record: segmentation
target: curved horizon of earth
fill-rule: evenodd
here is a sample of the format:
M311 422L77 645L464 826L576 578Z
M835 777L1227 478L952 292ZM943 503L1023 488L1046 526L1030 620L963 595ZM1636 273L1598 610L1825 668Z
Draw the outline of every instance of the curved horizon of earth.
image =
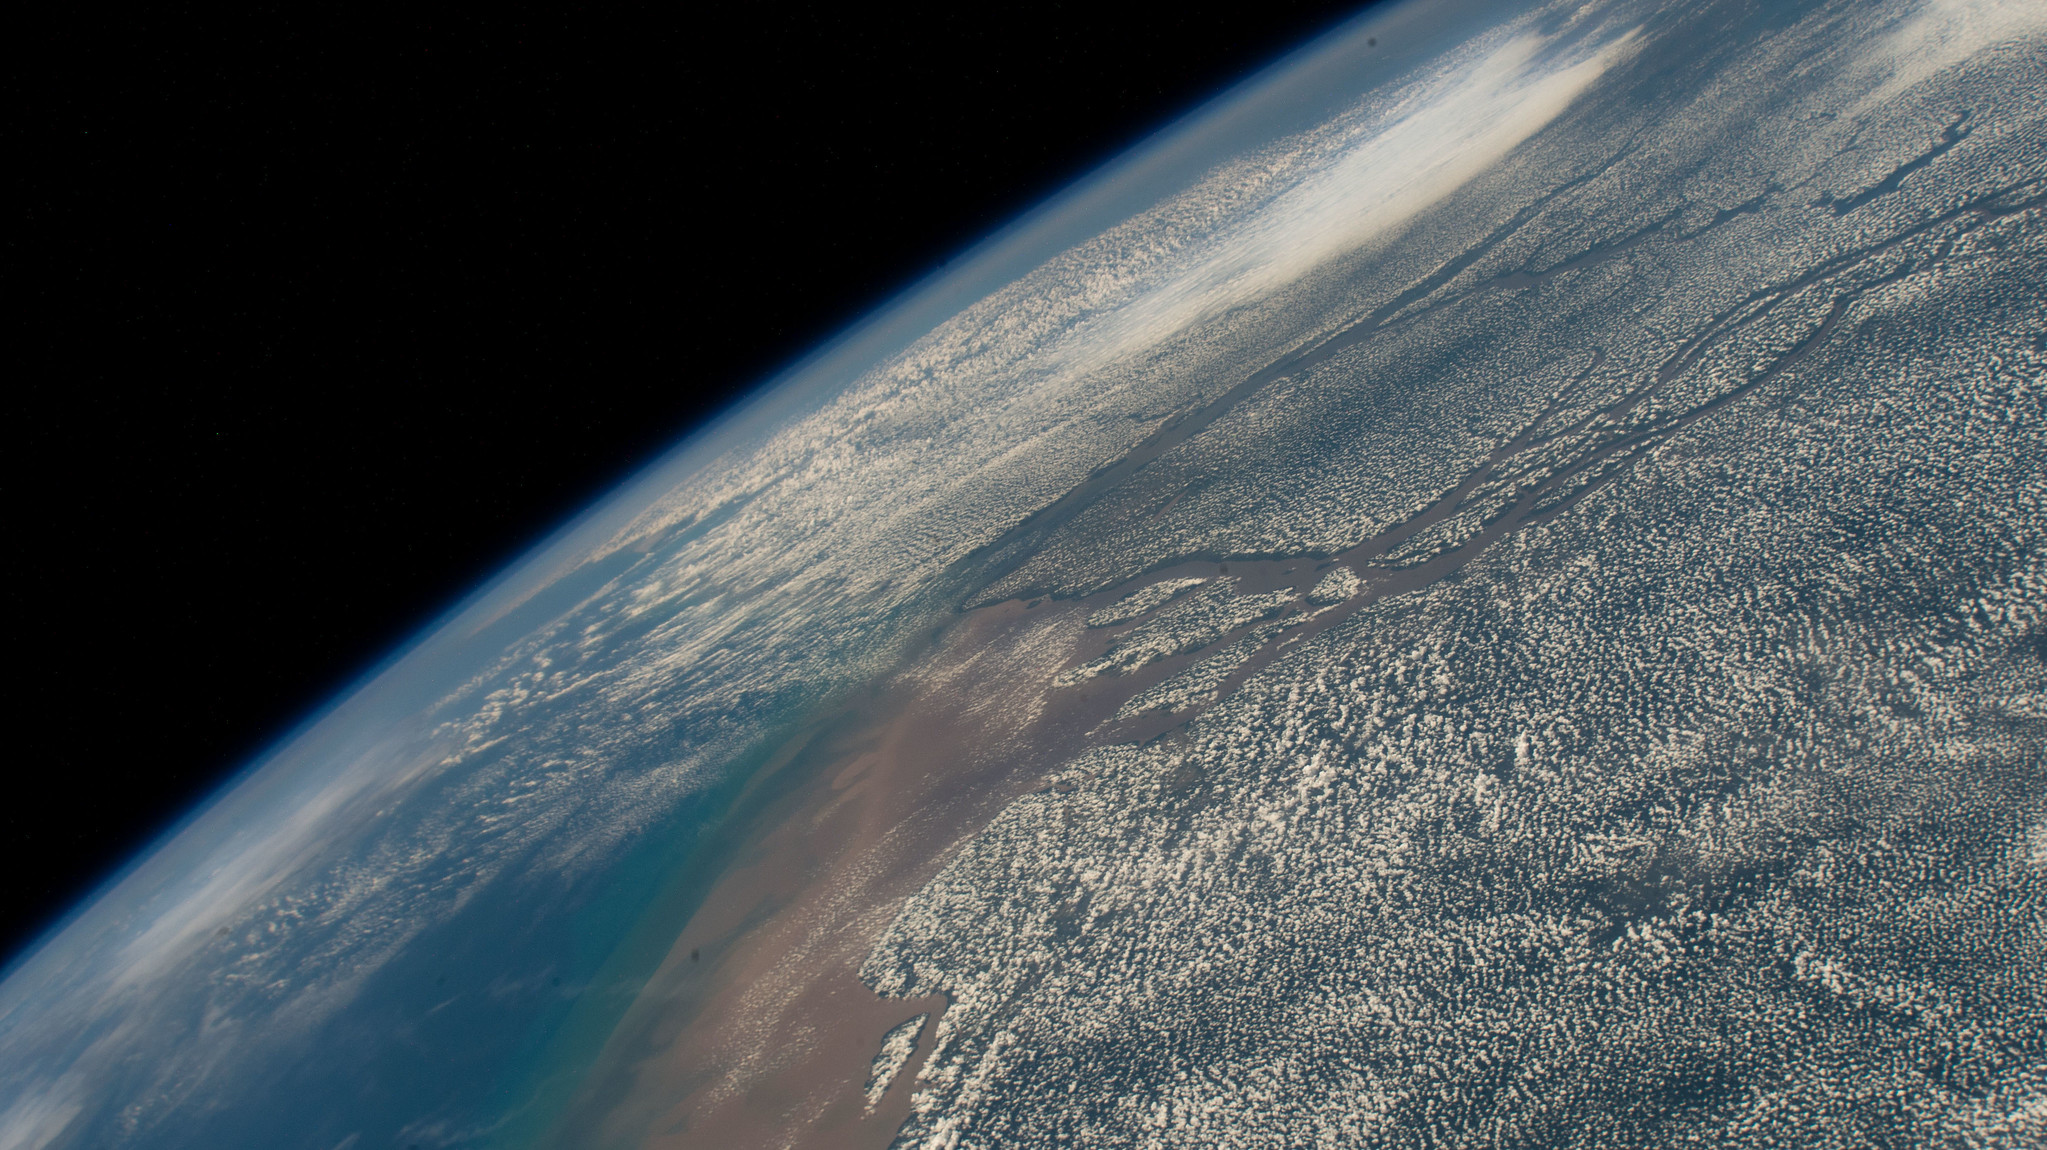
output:
M1415 2L1341 26L1044 205L815 355L560 532L241 776L18 960L0 983L0 1147L690 1147L2035 1145L2047 1142L2047 6L1990 0Z

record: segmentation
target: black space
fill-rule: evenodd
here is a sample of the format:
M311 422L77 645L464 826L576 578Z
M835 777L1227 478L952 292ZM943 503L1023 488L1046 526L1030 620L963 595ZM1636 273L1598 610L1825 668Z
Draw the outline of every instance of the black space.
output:
M534 18L443 12L401 23L307 4L236 13L165 5L138 17L85 11L16 41L7 116L8 280L31 298L10 308L9 610L15 647L13 792L0 823L0 954L11 954L234 771L480 581L728 401L1021 210L1359 6L1270 0L1217 17L1185 5L985 4L935 17L901 7L795 6L722 10L709 21L691 4L580 10Z

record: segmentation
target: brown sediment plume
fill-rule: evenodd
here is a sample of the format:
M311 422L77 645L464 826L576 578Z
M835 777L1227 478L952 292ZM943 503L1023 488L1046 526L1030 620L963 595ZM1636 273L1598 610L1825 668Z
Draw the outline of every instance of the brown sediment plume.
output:
M568 1142L659 1147L884 1147L908 1116L913 1085L949 1004L942 998L886 999L860 981L859 964L902 902L942 866L947 848L1040 782L1044 767L1077 750L1100 707L1052 706L1050 679L1083 629L1080 605L1004 603L960 617L925 655L795 750L790 767L802 781L760 809L737 852L613 1036L585 1097L559 1129ZM867 1099L868 1078L883 1035L917 1014L929 1014L914 1052L873 1107Z

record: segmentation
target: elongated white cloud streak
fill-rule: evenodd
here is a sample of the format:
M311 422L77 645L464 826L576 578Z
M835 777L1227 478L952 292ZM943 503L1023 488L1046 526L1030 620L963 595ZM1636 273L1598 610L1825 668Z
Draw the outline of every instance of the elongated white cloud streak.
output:
M1927 0L1880 42L1877 58L1891 69L1891 75L1873 95L1872 100L1887 98L1994 45L2047 36L2047 4L2036 0Z
M1159 288L1136 299L1107 328L1107 341L1133 351L1163 340L1226 310L1247 304L1305 276L1319 266L1392 233L1487 169L1552 121L1638 43L1632 30L1590 45L1580 44L1559 59L1553 38L1525 32L1472 59L1454 62L1428 81L1411 87L1395 105L1355 126L1332 153L1320 158L1288 189L1255 214L1224 232L1201 260Z

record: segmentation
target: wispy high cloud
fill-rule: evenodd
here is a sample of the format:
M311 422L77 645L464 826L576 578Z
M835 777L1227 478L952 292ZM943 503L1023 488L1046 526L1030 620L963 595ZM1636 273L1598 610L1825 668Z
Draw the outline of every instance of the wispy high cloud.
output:
M1333 146L1317 142L1291 187L1254 213L1222 231L1195 262L1158 288L1133 300L1102 331L1090 351L1099 356L1102 342L1134 349L1160 342L1216 315L1271 294L1328 262L1390 235L1489 168L1546 126L1637 45L1638 33L1633 29L1608 36L1522 33L1450 61L1409 86L1391 105L1359 117Z
M1891 74L1872 95L1872 101L1888 98L1995 45L2047 36L2047 4L2036 0L1923 0L1878 43L1875 58Z

